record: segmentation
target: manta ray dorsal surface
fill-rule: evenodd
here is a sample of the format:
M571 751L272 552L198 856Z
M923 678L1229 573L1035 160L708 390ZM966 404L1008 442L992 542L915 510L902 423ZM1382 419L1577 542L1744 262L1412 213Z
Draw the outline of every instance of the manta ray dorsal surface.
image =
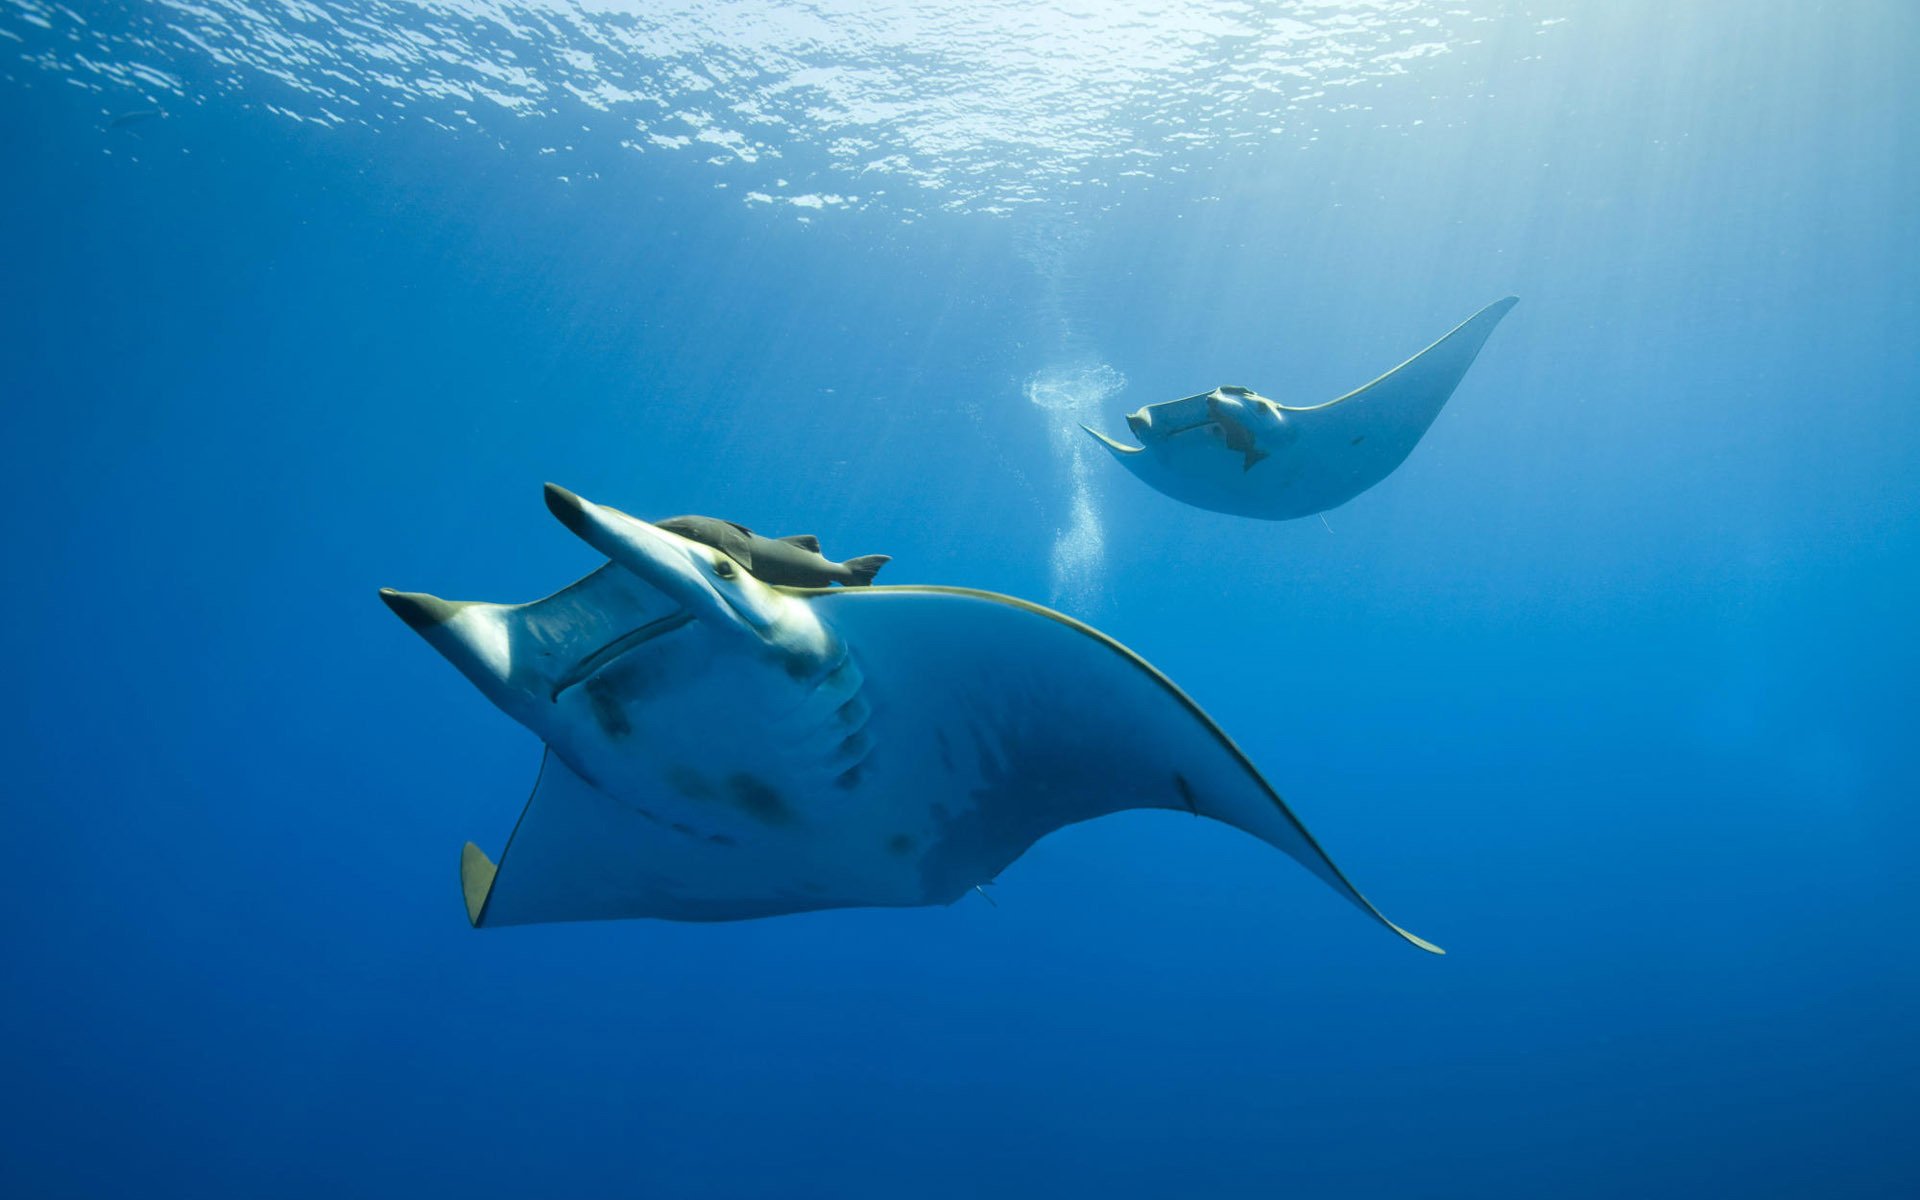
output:
M643 917L693 921L745 919L835 907L945 905L994 878L1037 840L1064 826L1133 808L1191 812L1241 829L1280 849L1368 915L1422 949L1438 949L1389 922L1350 882L1237 746L1172 682L1106 635L1037 605L987 592L920 586L786 590L723 567L716 549L553 488L549 506L610 563L553 596L524 605L456 605L390 592L387 603L548 748L536 786L496 865L472 844L461 855L468 916L477 927Z
M1169 497L1207 510L1274 521L1309 516L1339 506L1382 481L1408 457L1456 389L1498 323L1518 301L1509 296L1486 307L1403 364L1350 393L1318 405L1298 407L1279 404L1244 387L1231 386L1138 409L1126 419L1140 446L1130 446L1083 425L1130 472Z

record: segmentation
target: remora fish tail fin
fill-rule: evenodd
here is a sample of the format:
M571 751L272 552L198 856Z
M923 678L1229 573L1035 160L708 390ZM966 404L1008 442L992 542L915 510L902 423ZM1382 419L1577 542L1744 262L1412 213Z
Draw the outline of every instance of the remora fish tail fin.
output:
M782 537L777 540L810 552L819 553L821 549L818 539L815 535L803 534Z
M871 585L876 574L891 558L886 555L869 555L849 559L843 564L853 577L846 581L846 586L862 587Z

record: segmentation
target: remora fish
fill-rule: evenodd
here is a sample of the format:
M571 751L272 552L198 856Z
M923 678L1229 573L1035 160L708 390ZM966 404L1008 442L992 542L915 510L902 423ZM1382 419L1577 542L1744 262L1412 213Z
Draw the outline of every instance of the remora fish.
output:
M723 551L765 583L797 587L826 587L833 583L853 587L870 585L878 570L891 560L887 555L861 556L839 563L824 558L814 535L796 535L770 539L732 521L688 514L656 522L654 526Z

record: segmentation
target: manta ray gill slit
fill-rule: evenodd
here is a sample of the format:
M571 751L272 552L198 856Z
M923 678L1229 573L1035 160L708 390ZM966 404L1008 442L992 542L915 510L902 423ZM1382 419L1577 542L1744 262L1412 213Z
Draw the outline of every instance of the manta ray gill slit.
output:
M614 661L644 644L681 628L693 621L695 615L684 610L651 621L620 636L596 650L581 660L554 685L549 699L557 701L563 693L592 676Z

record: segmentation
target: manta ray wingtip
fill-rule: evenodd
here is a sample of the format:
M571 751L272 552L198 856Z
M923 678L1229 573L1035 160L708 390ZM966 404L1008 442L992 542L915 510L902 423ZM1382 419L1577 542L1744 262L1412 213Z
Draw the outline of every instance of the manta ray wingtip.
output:
M1386 921L1387 926L1408 942L1421 949L1437 956L1446 956L1447 950L1418 936L1390 921Z

